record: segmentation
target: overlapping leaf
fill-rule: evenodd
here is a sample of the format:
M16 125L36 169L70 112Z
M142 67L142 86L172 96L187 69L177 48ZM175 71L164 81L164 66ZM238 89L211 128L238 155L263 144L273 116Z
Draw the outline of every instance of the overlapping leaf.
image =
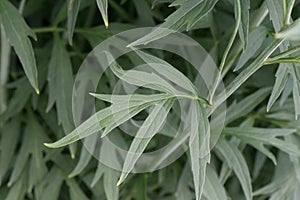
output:
M10 42L17 54L21 62L26 75L30 83L37 93L39 93L38 82L38 78L36 63L33 49L29 37L28 39L28 35L36 40L37 38L35 34L29 27L21 15L18 11L10 2L6 0L2 0L0 3L0 14L1 22L5 31L6 35L9 39Z

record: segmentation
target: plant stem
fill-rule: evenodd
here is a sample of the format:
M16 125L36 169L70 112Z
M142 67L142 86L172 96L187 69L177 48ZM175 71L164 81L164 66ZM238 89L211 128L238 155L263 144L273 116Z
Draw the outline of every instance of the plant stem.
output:
M211 95L209 100L210 104L212 104L213 98L220 81L227 57L234 41L238 31L240 25L241 19L241 7L240 0L236 0L235 3L236 3L237 11L237 19L235 25L234 30L232 34L228 44L223 55L219 69L219 72L216 80L213 87Z
M269 59L264 62L264 65L268 65L282 63L300 63L300 60L296 58L281 58L283 59L273 60L269 60Z
M298 51L300 51L300 45L294 47L290 49L288 49L288 50L278 54L273 57L268 59L268 61L274 61L288 56Z

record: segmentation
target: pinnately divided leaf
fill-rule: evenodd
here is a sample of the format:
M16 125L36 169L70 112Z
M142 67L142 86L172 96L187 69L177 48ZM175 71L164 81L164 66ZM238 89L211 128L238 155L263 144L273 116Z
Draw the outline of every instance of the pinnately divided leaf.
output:
M266 144L267 145L271 145L289 154L294 155L300 155L300 151L299 151L298 147L283 140L277 138L275 137L282 136L286 136L295 132L297 130L291 129L275 129L267 128L269 129L259 128L248 128L245 127L241 128L225 128L224 133L228 135L233 135L237 137L242 140L242 141L251 145L259 150L272 160L274 164L276 164L276 160L274 155L267 149L263 146Z
M6 35L9 39L10 42L17 54L21 62L26 75L30 83L35 90L37 94L39 94L38 81L38 77L36 63L33 49L29 38L27 37L29 36L37 40L35 33L30 29L21 15L18 11L9 1L5 0L0 0L0 14L1 22L4 28Z

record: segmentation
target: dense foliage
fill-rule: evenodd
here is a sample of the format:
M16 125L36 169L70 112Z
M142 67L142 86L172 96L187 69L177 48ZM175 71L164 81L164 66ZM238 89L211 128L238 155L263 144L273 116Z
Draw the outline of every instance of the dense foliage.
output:
M162 200L175 199L185 200L194 199L222 200L259 199L300 199L300 50L300 5L298 0L70 0L0 0L1 47L0 84L0 199L12 200L25 199L49 200L54 199L79 199L137 200L156 199ZM72 110L72 94L75 77L82 63L91 50L106 39L118 33L135 28L155 26L179 31L194 39L207 50L221 72L215 77L214 91L222 78L227 95L222 101L213 93L205 94L196 86L197 73L189 63L175 55L165 51L137 51L137 55L123 56L111 65L100 81L96 91L90 96L95 102L97 113L76 130ZM182 147L188 147L183 155L166 167L152 172L130 173L143 152L161 148L170 142L180 121L180 110L177 97L193 99L186 114L190 128L181 130L184 140L172 141L173 151ZM120 172L98 161L90 152L99 152L96 141L101 141L101 137L111 139L134 154L127 154ZM223 101L227 103L225 126L218 141L211 151L203 156L203 142L208 134L215 134L211 114ZM129 98L124 94L111 95L119 78L128 85L134 85L140 88ZM144 36L131 45L141 45L163 38L167 33L158 31ZM150 74L148 69L130 70L135 64L150 63L165 64L166 69L154 68ZM127 121L136 122L136 135L129 136L123 133L121 125ZM167 83L166 79L179 85L189 93L180 93ZM126 101L130 101L129 112L124 113L122 109ZM106 151L100 152L112 157L116 155L107 147ZM161 155L159 162L168 157L170 152ZM169 119L172 125L162 128Z

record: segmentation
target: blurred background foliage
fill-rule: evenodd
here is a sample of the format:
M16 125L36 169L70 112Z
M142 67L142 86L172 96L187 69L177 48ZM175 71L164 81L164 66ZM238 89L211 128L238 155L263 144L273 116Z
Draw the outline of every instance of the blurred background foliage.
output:
M87 153L80 141L65 148L51 149L45 147L42 143L55 141L70 133L75 128L72 116L71 99L74 76L88 53L103 40L117 33L134 28L160 26L181 31L199 42L210 54L217 65L221 67L225 85L231 96L227 100L228 110L226 121L226 126L218 143L211 153L211 161L206 170L206 180L204 185L202 199L279 199L300 199L300 183L299 144L300 123L297 117L300 113L300 100L299 29L300 5L298 0L155 0L52 0L0 0L1 45L0 105L0 199L11 200L28 199L47 200L122 199L126 200L135 199L139 200L154 199L164 200L179 199L185 200L194 199L198 189L194 187L188 152L175 162L163 169L150 173L130 175L123 185L116 187L120 173L101 164ZM163 52L157 56L169 62L193 81L195 73L190 65L170 54ZM153 141L152 148L160 146L159 137ZM129 65L125 58L119 62L123 66ZM113 88L105 85L105 92L111 92Z

